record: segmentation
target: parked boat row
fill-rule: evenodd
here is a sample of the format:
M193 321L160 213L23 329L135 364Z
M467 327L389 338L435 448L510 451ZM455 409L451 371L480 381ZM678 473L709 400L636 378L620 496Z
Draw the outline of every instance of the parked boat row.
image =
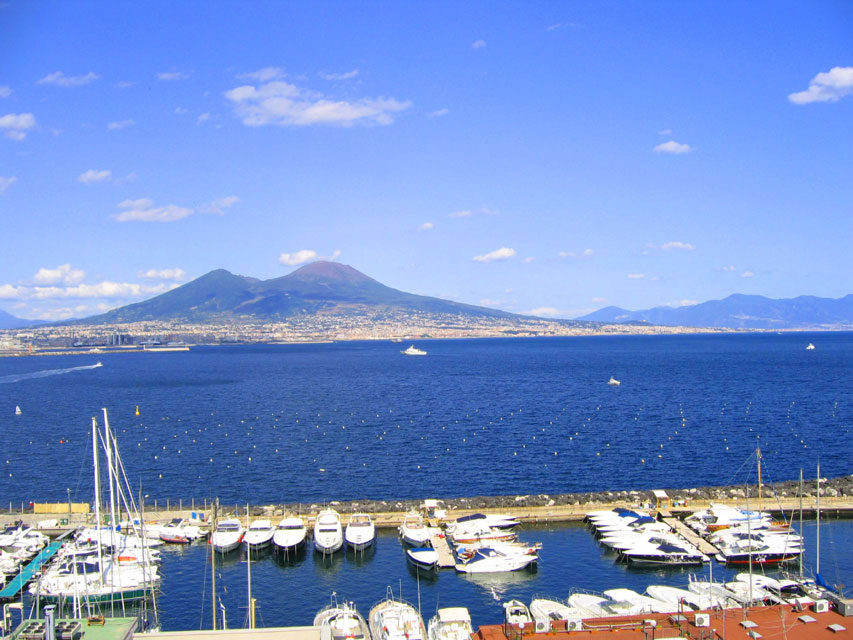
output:
M25 525L21 521L8 526L0 532L0 588L4 585L9 578L17 575L21 568L40 552L47 544L48 538L39 532Z

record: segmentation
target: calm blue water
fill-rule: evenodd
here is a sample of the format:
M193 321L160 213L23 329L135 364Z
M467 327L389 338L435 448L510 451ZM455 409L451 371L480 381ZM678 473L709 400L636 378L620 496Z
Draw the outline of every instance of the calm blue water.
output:
M853 406L850 393L853 333L418 341L430 354L419 359L399 355L400 345L387 342L286 346L198 347L187 353L110 354L0 359L1 501L65 500L67 488L77 500L92 501L90 417L107 407L132 484L159 501L219 497L226 503L268 503L372 498L441 497L692 486L744 482L742 467L760 435L768 480L794 479L803 466L808 477L819 458L825 475L853 474ZM605 384L611 374L623 382L618 389ZM23 416L13 416L15 405L21 405ZM103 367L80 369L101 360Z
M196 348L188 353L130 354L0 359L0 503L41 500L92 499L90 418L106 405L132 484L160 502L218 497L232 504L384 498L388 499L693 486L745 482L748 457L760 436L768 480L795 479L802 466L809 476L819 457L824 475L853 474L851 380L853 334L767 335L626 337L517 340L419 341L429 356L409 359L398 354L402 345L387 343ZM254 595L259 599L259 620L266 625L308 624L332 591L353 600L365 614L390 585L414 602L420 593L425 618L439 606L469 606L476 625L500 621L500 601L515 597L528 601L535 593L565 598L571 588L603 589L624 586L642 591L649 583L684 585L687 573L632 571L612 561L583 527L539 527L524 532L523 539L544 543L539 572L475 578L444 572L432 581L417 580L407 567L397 537L383 533L374 554L361 562L342 554L326 565L310 553L300 562L285 567L268 556L253 566ZM162 612L165 630L210 626L209 574L204 546L164 552ZM832 582L845 583L853 568L853 522L835 522L822 529L823 573ZM246 566L235 553L219 570L220 593L233 626L241 626L245 615ZM623 383L618 389L605 384L612 374Z

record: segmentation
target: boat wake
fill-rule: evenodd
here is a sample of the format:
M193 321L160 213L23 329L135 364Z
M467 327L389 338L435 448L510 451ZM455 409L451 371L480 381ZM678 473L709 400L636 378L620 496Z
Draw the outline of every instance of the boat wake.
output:
M93 370L104 366L100 361L92 365L80 366L62 369L54 369L38 371L24 374L17 374L0 377L0 384L18 382L23 380L41 378L57 375L65 374L77 371Z

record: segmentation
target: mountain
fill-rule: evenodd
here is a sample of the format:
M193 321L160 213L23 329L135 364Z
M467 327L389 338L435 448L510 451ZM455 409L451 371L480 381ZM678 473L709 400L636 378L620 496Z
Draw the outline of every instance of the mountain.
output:
M788 299L771 299L763 296L734 294L722 300L716 300L677 308L661 307L638 311L630 311L616 307L607 307L578 318L581 321L618 322L646 322L653 325L751 329L836 329L853 327L853 294L837 299L804 296Z
M0 309L0 330L5 329L15 329L30 326L44 324L44 321L29 320L18 318Z
M332 262L318 261L304 266L288 275L264 281L232 274L224 269L215 270L159 296L75 322L89 324L105 324L151 320L182 319L197 322L225 319L236 316L249 316L262 319L278 319L321 312L343 313L358 308L368 307L374 310L393 310L456 314L496 318L515 317L512 313L403 292L384 285L349 266Z

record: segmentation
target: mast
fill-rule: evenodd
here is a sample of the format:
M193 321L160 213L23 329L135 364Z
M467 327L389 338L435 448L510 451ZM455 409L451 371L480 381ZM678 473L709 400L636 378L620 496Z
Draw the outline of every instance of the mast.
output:
M820 573L820 465L818 461L817 468L817 475L816 484L817 488L816 495L816 567L815 571L817 575Z
M762 459L760 445L760 436L758 436L758 443L756 451L757 462L758 484L758 511L760 512L762 509L762 482L761 459Z
M252 597L251 568L251 543L246 543L247 563L247 581L248 601L249 623L249 629L255 629L255 618L254 601ZM247 530L249 526L249 504L247 502L246 518Z
M106 407L102 409L105 423L104 432L104 441L106 453L108 470L108 479L110 510L110 538L112 553L112 560L109 565L110 569L110 585L114 587L114 571L116 542L115 538L116 530L116 518L114 489L115 471L113 464L113 455L111 439Z
M218 497L213 504L213 514L211 520L211 530L209 534L208 542L211 550L212 590L212 630L216 630L217 625L216 621L217 617L216 579L215 556L215 547L212 540L216 527L218 503Z
M99 462L97 438L97 422L95 417L92 417L92 424L93 460L94 476L95 504L96 526L96 533L98 553L99 570L103 569L102 565L103 561L102 544L100 524L101 520L100 511L100 505L101 501L100 494Z
M803 534L803 472L801 467L799 478L799 509L800 531L801 538ZM799 558L799 576L802 581L803 575L803 554L801 551Z

